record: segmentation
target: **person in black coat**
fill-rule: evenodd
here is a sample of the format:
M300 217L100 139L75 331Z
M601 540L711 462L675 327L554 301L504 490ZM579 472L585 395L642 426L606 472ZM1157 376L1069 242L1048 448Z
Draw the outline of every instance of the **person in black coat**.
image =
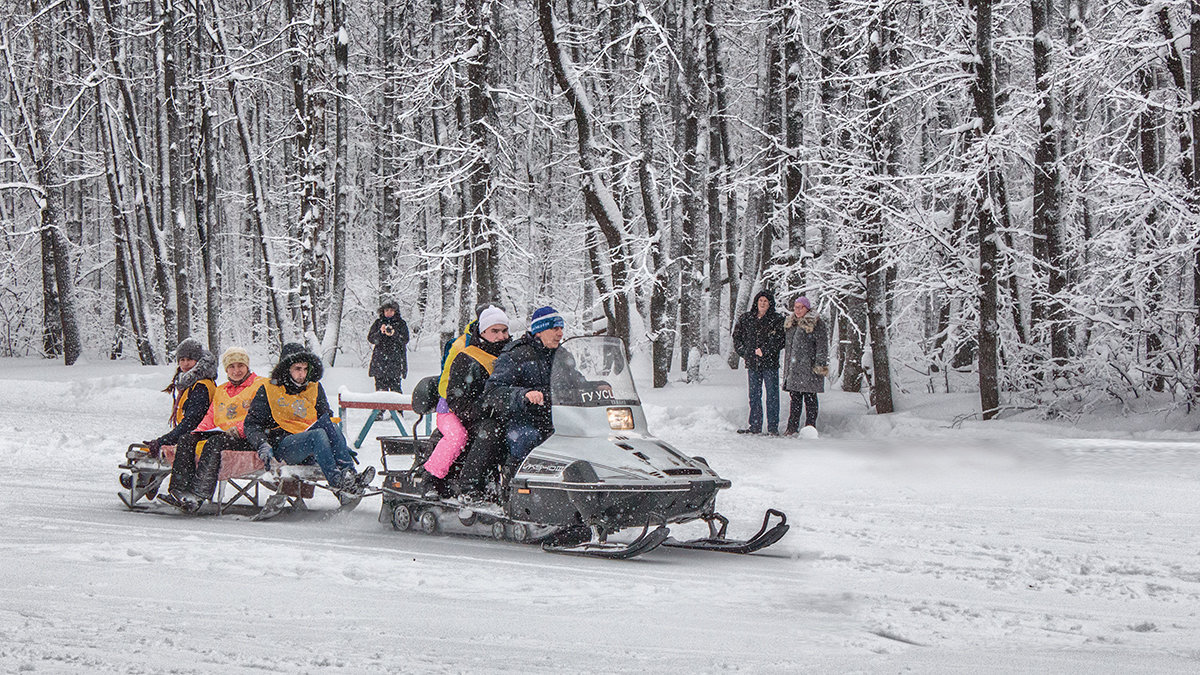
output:
M747 428L737 430L741 433L757 434L762 432L763 415L762 392L766 390L766 413L767 433L775 435L779 430L779 382L780 352L784 347L784 319L775 309L774 293L764 290L756 295L751 309L739 317L733 332L734 351L746 361L748 374L749 404L750 410Z
M376 390L401 392L401 380L407 376L407 360L406 347L410 337L408 326L399 313L398 304L394 301L387 301L379 308L379 316L369 328L367 339L374 346L368 374L375 379Z

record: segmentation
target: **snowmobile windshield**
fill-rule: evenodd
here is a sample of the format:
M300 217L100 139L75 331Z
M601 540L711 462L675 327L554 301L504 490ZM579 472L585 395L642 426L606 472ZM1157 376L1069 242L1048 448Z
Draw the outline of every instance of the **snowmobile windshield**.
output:
M621 405L640 405L630 370L625 357L624 344L619 338L603 336L586 336L564 340L556 352L551 372L551 402L555 406L598 407Z

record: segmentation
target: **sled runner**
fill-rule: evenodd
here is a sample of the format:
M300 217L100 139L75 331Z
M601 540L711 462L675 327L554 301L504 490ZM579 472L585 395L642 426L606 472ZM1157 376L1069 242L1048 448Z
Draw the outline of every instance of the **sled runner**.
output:
M154 501L160 490L164 490L169 479L176 446L165 446L159 449L159 456L153 456L146 444L134 443L129 446L125 454L125 462L117 467L126 471L119 479L124 490L118 494L125 506L131 510L144 510ZM260 507L260 480L264 468L256 453L248 451L225 450L221 454L221 462L216 494L213 500L218 515L233 506L245 505L256 509Z
M745 541L726 538L728 520L714 509L717 492L732 485L713 471L703 458L689 456L649 434L621 341L613 337L589 336L566 339L557 350L551 372L551 397L555 433L529 453L503 489L493 484L491 501L437 494L415 480L416 473L436 444L435 437L413 436L381 438L383 473L381 520L399 530L419 529L427 533L465 534L540 545L548 552L614 559L634 558L663 545L721 552L750 553L778 542L789 529L784 513L769 509L759 532ZM709 525L709 537L679 542L669 537L669 525L701 520ZM436 396L417 395L431 377L414 387L414 412L421 417L431 415ZM638 532L630 542L610 541L610 535Z

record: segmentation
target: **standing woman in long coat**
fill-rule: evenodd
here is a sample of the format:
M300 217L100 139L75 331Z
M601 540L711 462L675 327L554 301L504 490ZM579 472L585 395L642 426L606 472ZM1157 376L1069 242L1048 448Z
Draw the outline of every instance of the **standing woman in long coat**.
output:
M401 380L407 376L407 360L406 347L410 337L408 326L399 313L399 305L394 301L389 300L380 307L379 316L370 327L367 338L374 347L369 369L369 375L374 378L377 391L390 391L401 392Z
M824 380L828 372L828 336L825 322L815 313L811 313L811 303L807 297L801 295L793 302L793 312L788 315L784 323L785 335L785 349L783 389L789 392L791 399L785 434L790 435L798 433L801 411L805 413L805 426L815 427L818 413L817 393L824 393Z

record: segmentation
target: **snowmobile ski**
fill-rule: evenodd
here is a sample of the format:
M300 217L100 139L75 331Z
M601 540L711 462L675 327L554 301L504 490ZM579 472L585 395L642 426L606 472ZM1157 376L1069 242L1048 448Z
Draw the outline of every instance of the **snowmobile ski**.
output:
M669 529L664 525L660 525L653 530L649 530L648 526L635 540L626 544L603 542L589 542L573 546L560 546L547 543L542 546L543 550L548 552L569 555L592 557L614 560L620 560L629 559L643 554L656 548L669 538Z
M759 531L747 540L731 540L724 536L728 520L716 513L708 521L711 530L715 529L713 523L719 519L722 524L712 537L681 541L670 538L663 542L665 547L690 549L741 554L747 554L769 546L780 540L790 527L787 523L786 515L782 512L774 509L768 509L764 517L763 524ZM777 516L781 521L768 528L772 515Z

